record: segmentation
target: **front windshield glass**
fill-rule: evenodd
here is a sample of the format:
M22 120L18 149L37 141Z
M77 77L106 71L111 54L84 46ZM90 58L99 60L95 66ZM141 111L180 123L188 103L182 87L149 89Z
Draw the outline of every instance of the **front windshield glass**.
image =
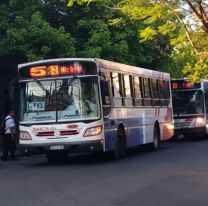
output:
M173 104L173 111L174 115L200 114L204 113L204 106L203 95L202 91L174 91L172 92Z
M20 82L20 121L25 122L42 122L69 121L80 120L95 119L99 118L100 114L99 103L98 86L97 77L91 77L75 77L53 80L38 80L31 82Z

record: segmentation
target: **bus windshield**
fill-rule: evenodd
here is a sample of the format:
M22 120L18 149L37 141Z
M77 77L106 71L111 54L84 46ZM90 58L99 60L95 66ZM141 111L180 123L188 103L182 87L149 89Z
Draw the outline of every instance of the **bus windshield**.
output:
M58 79L42 80L36 80L24 82L20 82L20 95L21 101L20 110L20 121L25 123L40 122L49 122L83 120L92 119L96 119L100 117L100 113L98 87L98 82L97 77L93 76L87 77L78 77L74 76L74 77Z
M197 91L192 90L190 91L174 91L172 92L173 104L173 111L174 115L183 115L200 114L204 113L204 106L203 95L202 91L197 90Z

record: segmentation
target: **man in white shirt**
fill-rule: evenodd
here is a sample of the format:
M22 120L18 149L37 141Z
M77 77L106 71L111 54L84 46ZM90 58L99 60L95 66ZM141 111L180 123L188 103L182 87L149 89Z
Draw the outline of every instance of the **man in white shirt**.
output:
M15 123L14 119L15 113L12 109L6 117L5 120L5 133L3 137L3 152L2 161L7 161L8 159L8 154L10 151L10 156L11 160L16 160L15 155L16 144L15 133Z

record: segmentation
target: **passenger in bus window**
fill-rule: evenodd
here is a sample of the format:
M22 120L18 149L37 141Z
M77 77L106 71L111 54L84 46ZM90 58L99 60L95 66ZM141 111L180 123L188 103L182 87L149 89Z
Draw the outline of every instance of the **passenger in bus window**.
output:
M91 101L89 100L84 100L84 109L86 114L88 115L97 116L97 105Z
M71 94L68 100L68 106L65 110L69 111L69 114L72 115L79 115L79 111L77 106L72 95L73 94Z
M69 88L67 84L68 83L63 82L59 89L58 90L56 96L57 106L58 108L56 109L61 110L67 109L65 108L70 104L71 98L71 97L68 90L69 90Z
M87 81L85 83L84 82L82 86L83 96L83 109L84 115L91 116L97 116L98 114L98 109L96 103L96 93L94 88L95 84L95 82Z

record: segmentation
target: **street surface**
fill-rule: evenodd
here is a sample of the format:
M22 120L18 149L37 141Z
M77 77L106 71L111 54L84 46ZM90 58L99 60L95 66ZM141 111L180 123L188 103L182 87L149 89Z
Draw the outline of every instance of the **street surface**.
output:
M28 157L20 157L20 160L16 161L0 162L0 205L3 206L106 206L208 206L208 139L193 140L181 140L174 142L168 142L162 143L162 148L156 152L145 150L135 151L129 151L127 158L116 161L112 161L101 158L97 158L93 155L79 155L71 157L66 163L55 165L50 165L44 155Z

